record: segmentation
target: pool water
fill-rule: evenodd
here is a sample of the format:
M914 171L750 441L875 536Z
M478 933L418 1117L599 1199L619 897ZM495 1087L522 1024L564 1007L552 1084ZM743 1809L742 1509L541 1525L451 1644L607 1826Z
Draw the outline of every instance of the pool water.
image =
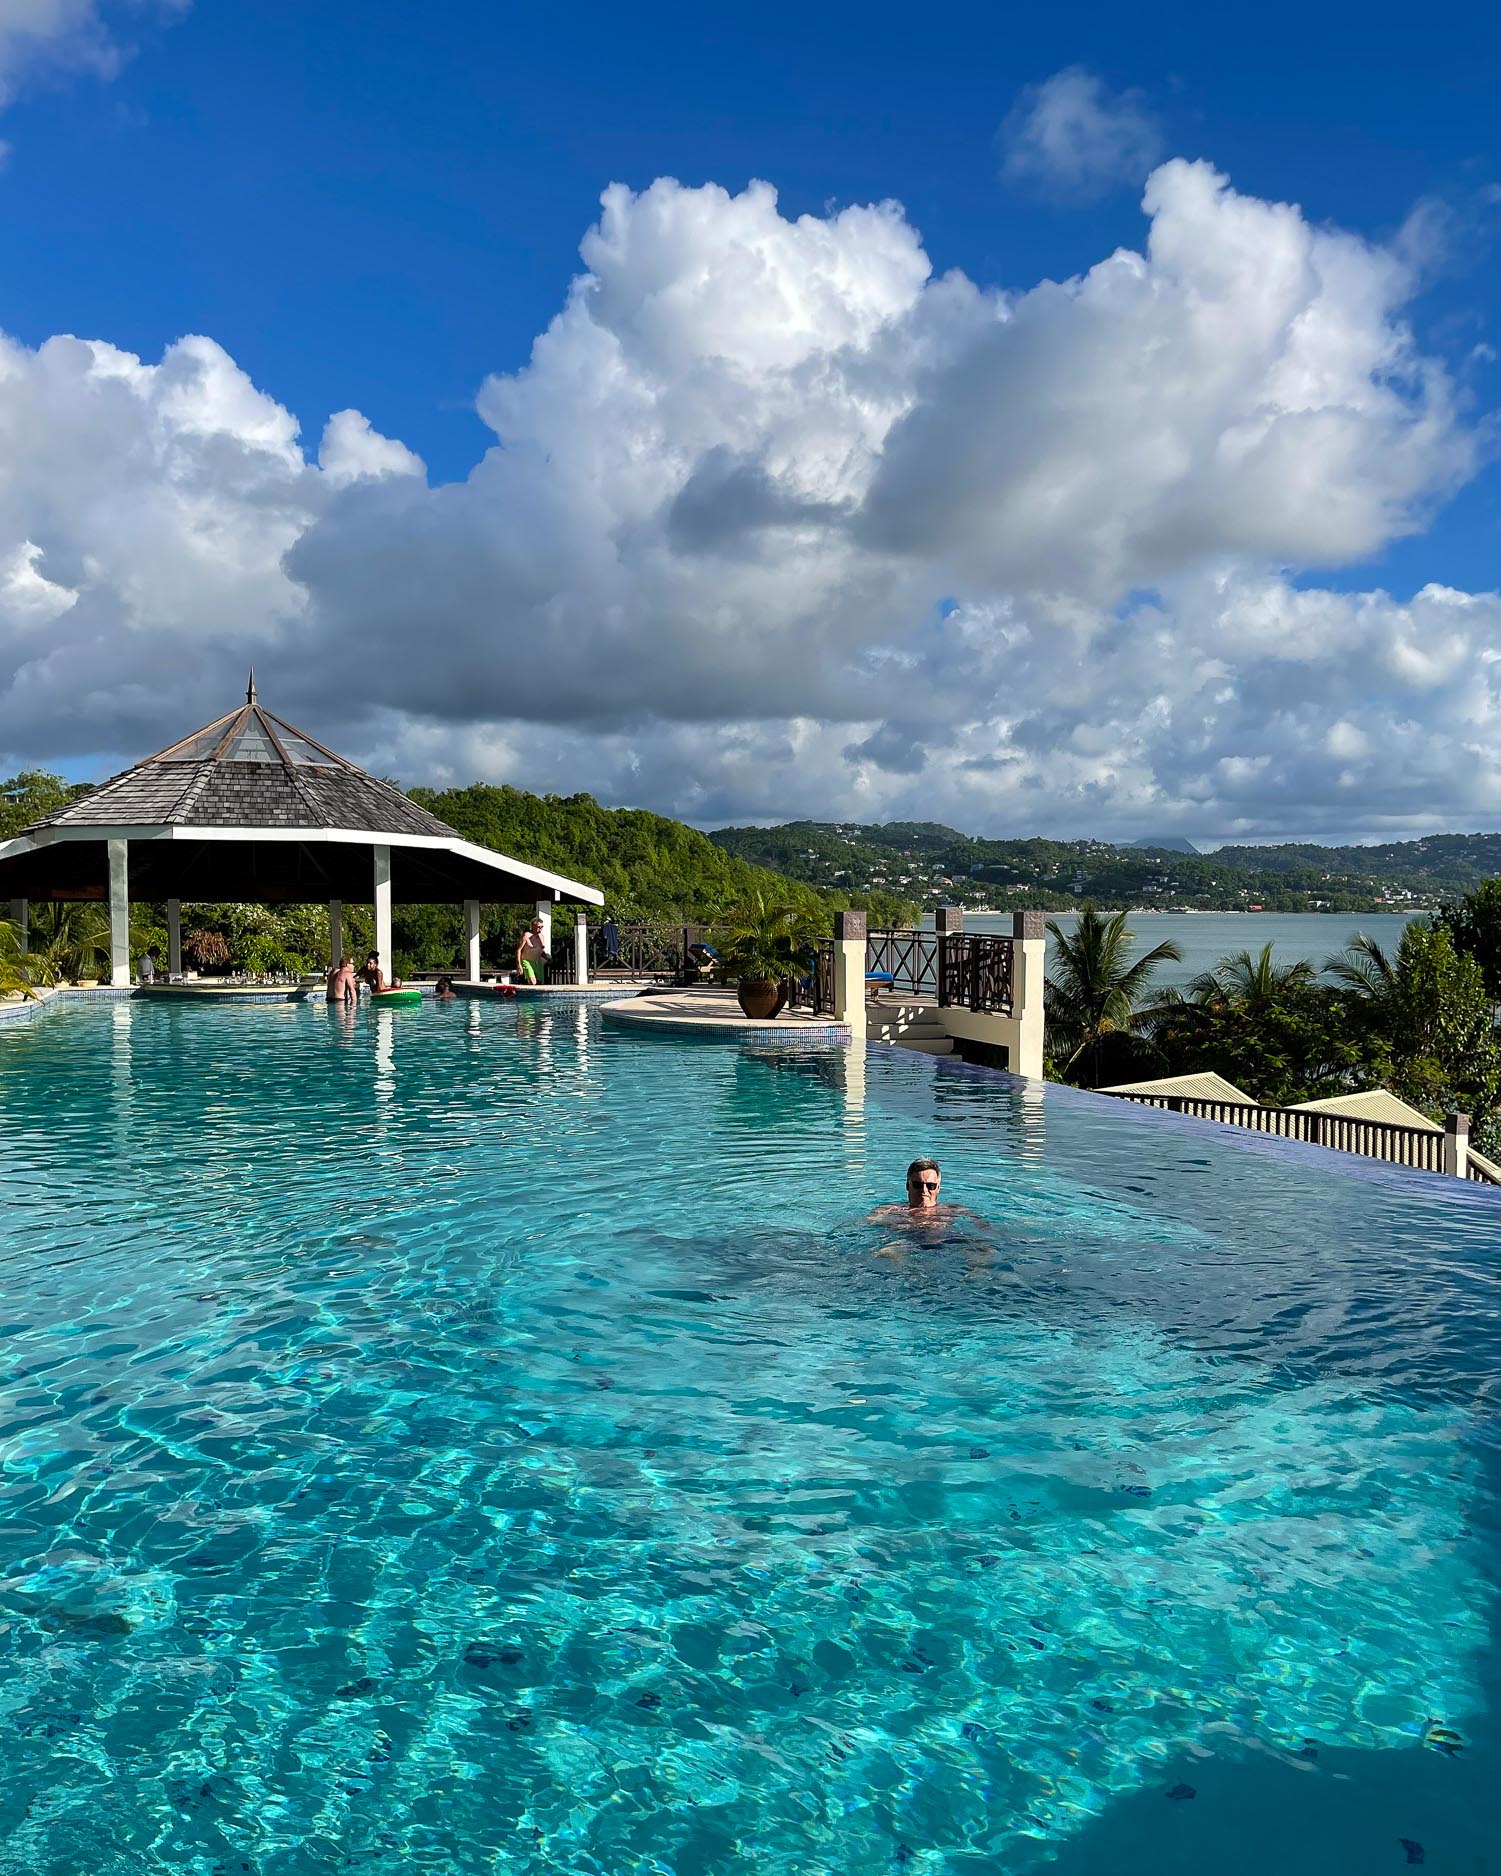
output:
M786 1051L613 1033L589 1010L461 1003L402 1011L168 1008L128 1001L51 1011L0 1035L0 1738L0 1873L625 1872L862 1876L867 1872L1337 1872L1494 1872L1501 1561L1501 1196L1188 1123L899 1051ZM989 1220L926 1247L865 1219L923 1152L942 1161L945 1195Z

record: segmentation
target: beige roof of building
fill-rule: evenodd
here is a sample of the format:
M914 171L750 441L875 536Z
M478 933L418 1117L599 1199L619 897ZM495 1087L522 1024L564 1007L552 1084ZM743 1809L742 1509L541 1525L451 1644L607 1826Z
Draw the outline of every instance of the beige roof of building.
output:
M1382 1124L1406 1126L1441 1133L1442 1127L1386 1089L1376 1088L1350 1094L1313 1100L1288 1105L1301 1110L1326 1113Z
M1258 1105L1256 1100L1211 1070L1125 1084L1119 1084L1097 1091L1112 1094L1187 1098L1253 1106Z

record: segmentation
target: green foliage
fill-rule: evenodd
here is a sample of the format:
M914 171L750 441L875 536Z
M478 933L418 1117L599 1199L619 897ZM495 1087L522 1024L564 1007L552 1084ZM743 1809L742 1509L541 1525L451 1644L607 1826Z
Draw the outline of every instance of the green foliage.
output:
M29 946L50 982L83 980L108 976L111 956L111 935L108 915L99 905L89 902L57 902L29 907Z
M1312 983L1315 979L1314 967L1304 959L1278 967L1273 961L1274 944L1269 941L1255 957L1247 949L1221 959L1210 972L1200 974L1190 983L1189 994L1196 1001L1210 1004L1224 1002L1236 1008L1253 1010L1263 1009Z
M971 907L1068 909L1087 899L1109 906L1154 909L1178 905L1205 909L1361 912L1398 903L1437 906L1443 895L1466 891L1501 868L1501 835L1443 836L1373 848L1324 848L1295 844L1264 848L1223 848L1210 855L1156 847L1118 847L1100 840L978 839L934 823L892 823L880 826L802 821L771 828L726 828L709 837L729 854L773 868L796 880L850 891L889 890L931 906L947 902Z
M44 771L28 770L0 782L0 841L11 838L33 822L53 812L81 794L88 792L88 785L67 783L62 778Z
M1352 998L1311 983L1293 982L1257 1000L1166 998L1151 1016L1150 1031L1155 1057L1150 1073L1162 1075L1214 1070L1264 1104L1284 1105L1384 1083L1390 1075L1390 1049Z
M20 927L11 921L0 918L0 996L18 994L32 1000L36 999L39 986L47 980L37 961L22 949Z
M1051 920L1048 928L1055 945L1054 965L1045 989L1047 1048L1061 1078L1096 1087L1106 1078L1107 1065L1129 1056L1131 1040L1143 1022L1153 976L1161 963L1178 960L1182 952L1171 940L1158 944L1140 958L1132 958L1134 934L1128 929L1125 912L1105 916L1088 903L1081 909L1075 931L1067 933Z
M719 943L721 964L728 977L742 981L787 981L806 968L809 944L824 934L821 922L800 906L757 893L744 904L732 909L727 918L729 929Z
M1449 1111L1465 1111L1476 1121L1488 1120L1501 1100L1501 1054L1497 1042L1494 1011L1479 960L1456 949L1448 926L1413 923L1406 928L1397 953L1391 990L1377 1005L1393 1053L1393 1090L1438 1120Z
M1474 958L1480 967L1487 995L1495 1002L1501 1002L1501 878L1493 878L1483 882L1457 902L1446 906L1440 914L1440 920L1448 929L1456 949Z

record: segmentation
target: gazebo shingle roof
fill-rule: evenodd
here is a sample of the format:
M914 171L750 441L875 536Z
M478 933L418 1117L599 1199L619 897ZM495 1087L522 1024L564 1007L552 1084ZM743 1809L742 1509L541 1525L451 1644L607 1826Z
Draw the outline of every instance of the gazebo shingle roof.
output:
M458 838L456 831L389 784L375 778L260 706L252 680L245 705L40 819L26 831L50 827L187 826L221 828L338 828L354 832Z
M379 780L259 705L252 675L244 705L78 797L0 845L0 898L103 899L111 894L109 846L125 842L130 895L150 900L301 902L338 899L370 904L377 865L397 903L563 901L602 905L600 890L467 840L389 783Z

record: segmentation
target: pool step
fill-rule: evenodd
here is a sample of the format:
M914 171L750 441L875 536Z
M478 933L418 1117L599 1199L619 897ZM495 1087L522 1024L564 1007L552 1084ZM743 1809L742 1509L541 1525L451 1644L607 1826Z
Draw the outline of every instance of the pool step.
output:
M926 1054L948 1055L953 1053L953 1046L934 1005L919 1003L885 1003L871 1006L867 1014L867 1034L871 1041L882 1041Z

